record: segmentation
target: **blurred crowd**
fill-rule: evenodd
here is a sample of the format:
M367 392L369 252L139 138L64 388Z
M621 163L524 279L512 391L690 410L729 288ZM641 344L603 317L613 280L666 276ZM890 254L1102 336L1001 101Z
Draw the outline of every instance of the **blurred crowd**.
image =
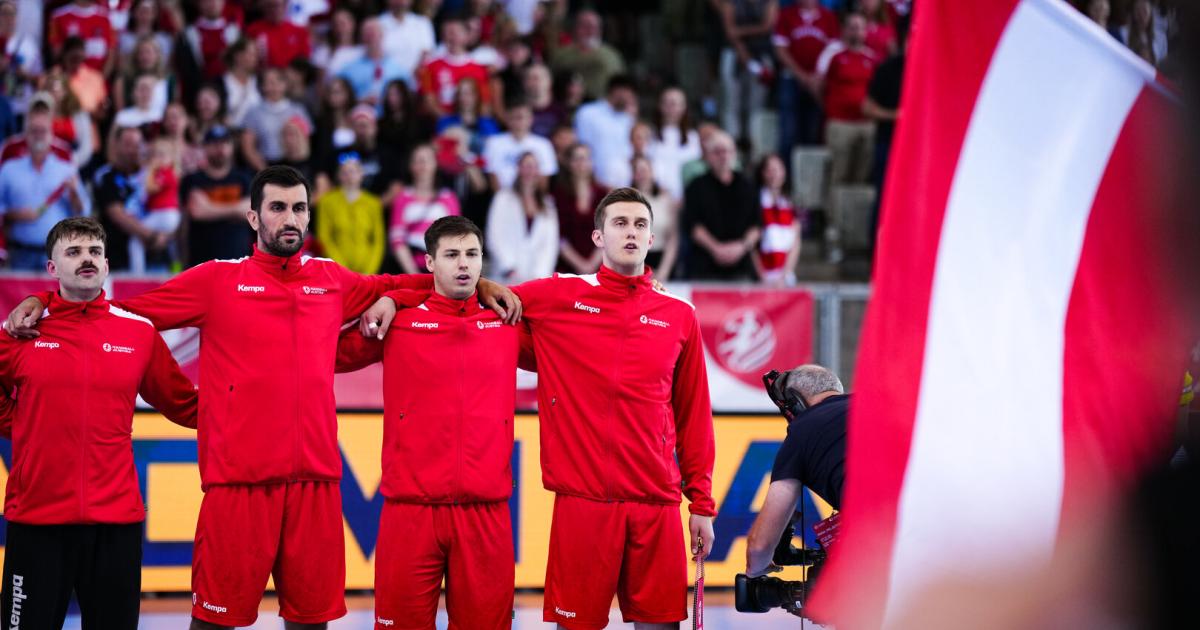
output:
M0 0L0 163L0 213L4 226L4 265L17 271L43 268L45 236L53 224L70 214L92 213L107 226L112 270L139 273L175 271L210 259L246 256L254 239L245 221L252 173L272 163L295 166L313 182L313 222L308 249L364 273L424 270L424 230L438 217L462 213L485 229L490 276L511 283L563 272L594 273L601 258L591 239L594 204L612 187L635 186L650 198L655 216L651 264L658 278L793 283L802 267L801 244L816 241L826 259L837 263L854 208L865 207L868 249L900 99L910 0L413 0ZM1085 0L1076 6L1136 54L1170 73L1174 8L1169 0Z

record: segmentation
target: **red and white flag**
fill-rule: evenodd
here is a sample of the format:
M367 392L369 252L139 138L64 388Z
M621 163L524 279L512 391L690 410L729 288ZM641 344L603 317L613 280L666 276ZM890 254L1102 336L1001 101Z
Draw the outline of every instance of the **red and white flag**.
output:
M1194 326L1175 281L1193 268L1196 232L1171 202L1161 178L1175 158L1162 140L1176 109L1173 97L1155 82L1154 70L1061 0L925 0L916 4L899 124L884 196L877 270L863 333L849 433L848 472L841 537L812 602L813 611L847 629L893 626L923 590L937 583L1012 574L1049 561L1081 508L1124 488L1167 447Z

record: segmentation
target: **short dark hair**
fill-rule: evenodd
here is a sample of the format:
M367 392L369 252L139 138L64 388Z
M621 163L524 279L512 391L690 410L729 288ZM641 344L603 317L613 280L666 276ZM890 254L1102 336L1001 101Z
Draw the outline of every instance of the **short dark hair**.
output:
M462 237L472 234L477 237L482 247L483 237L481 229L472 221L465 217L455 215L442 217L434 221L426 231L424 237L427 253L435 257L439 242L442 237Z
M285 165L273 165L265 168L257 173L252 182L250 194L251 209L257 212L261 210L265 185L271 184L285 188L290 188L301 185L305 187L306 199L310 194L311 188L308 181L300 171L293 167Z
M100 222L90 217L71 217L60 221L53 226L47 236L45 247L47 258L52 258L53 249L59 240L70 238L85 237L92 237L96 238L106 245L107 241L106 232Z
M611 190L599 203L596 208L594 218L594 227L598 230L602 230L604 225L606 209L610 205L621 202L629 202L640 203L646 207L650 215L651 224L653 221L653 211L649 202L642 193L635 189L630 187L622 187Z
M610 93L614 90L624 88L636 92L637 90L637 84L629 74L616 74L609 78L606 85L606 94Z

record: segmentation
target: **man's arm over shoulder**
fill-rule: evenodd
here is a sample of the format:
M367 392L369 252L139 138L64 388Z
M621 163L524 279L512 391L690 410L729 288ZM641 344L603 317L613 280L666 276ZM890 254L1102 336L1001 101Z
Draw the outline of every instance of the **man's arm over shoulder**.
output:
M145 400L169 420L184 427L195 429L198 423L198 393L196 387L187 376L183 374L165 342L157 332L152 332L152 339L150 360L139 387L139 392Z
M119 308L149 319L158 331L191 326L203 326L220 274L221 267L233 265L238 263L219 261L209 261L185 271L153 289L135 297L114 302Z
M343 299L343 317L348 318L357 316L387 292L398 289L432 290L433 283L431 274L397 275L376 274L372 275L359 274L331 261L324 261L324 264L332 265L342 291Z
M17 358L21 344L31 342L13 339L5 335L0 335L0 437L11 439L12 435L12 426L16 412L16 402L12 397L16 383Z
M715 443L712 414L705 360L699 324L693 312L688 320L689 330L678 359L673 378L672 404L676 426L678 459L684 484L684 492L690 502L689 511L696 515L715 516L716 509L712 494L712 474L715 456Z
M523 317L535 321L539 318L544 317L553 295L563 290L563 280L556 275L554 276L528 281L512 287L513 292L521 299L524 309Z
M354 372L374 363L381 361L383 357L384 342L373 337L369 338L362 335L356 326L350 326L341 332L338 342L335 366L335 372L339 373Z

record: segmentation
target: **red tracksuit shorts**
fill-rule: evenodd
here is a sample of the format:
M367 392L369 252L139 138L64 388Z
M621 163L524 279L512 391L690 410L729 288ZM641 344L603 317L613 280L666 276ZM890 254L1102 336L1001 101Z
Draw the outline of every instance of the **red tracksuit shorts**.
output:
M612 598L616 593L624 622L670 623L684 620L687 616L687 558L679 506L624 501L604 502L559 494L555 499L546 578L543 619L573 630L601 629L607 626Z
M269 575L273 577L280 604L280 617L296 623L322 623L342 617L346 613L344 532L339 482L327 481L299 481L264 485L223 485L210 487L204 495L196 530L192 570L193 618L224 626L249 626L255 622Z
M382 510L375 560L375 628L379 630L434 630L442 577L446 581L446 602L450 630L495 630L511 628L512 622L515 574L510 510L507 502L470 503L451 505L394 502L389 499Z

